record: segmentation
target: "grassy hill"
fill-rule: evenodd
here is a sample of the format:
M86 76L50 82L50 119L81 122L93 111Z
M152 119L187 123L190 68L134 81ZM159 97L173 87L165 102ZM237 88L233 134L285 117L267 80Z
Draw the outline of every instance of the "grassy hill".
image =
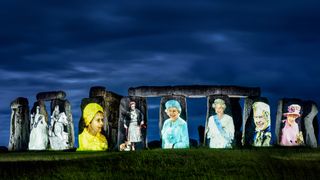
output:
M163 150L159 149L134 152L56 152L52 151L38 152L9 152L0 154L0 174L1 179L86 179L108 179L112 178L123 179L137 179L146 178L153 179L184 178L201 179L205 178L216 179L224 178L233 179L296 179L320 179L320 149L296 148L275 148L229 149L231 150L198 148L199 149L173 150Z

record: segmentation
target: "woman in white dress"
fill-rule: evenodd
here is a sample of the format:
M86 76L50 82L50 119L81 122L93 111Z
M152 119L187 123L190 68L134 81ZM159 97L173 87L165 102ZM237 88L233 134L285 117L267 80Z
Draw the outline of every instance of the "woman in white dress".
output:
M207 139L209 139L209 147L212 148L231 148L234 137L235 128L234 127L233 119L230 115L224 114L224 110L226 109L226 105L224 100L220 99L216 99L212 105L213 109L215 110L216 114L209 117L206 131Z

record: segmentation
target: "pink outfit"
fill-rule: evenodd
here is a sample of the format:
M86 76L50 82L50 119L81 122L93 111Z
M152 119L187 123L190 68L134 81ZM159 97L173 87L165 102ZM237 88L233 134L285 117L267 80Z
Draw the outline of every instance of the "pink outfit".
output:
M299 133L299 128L297 123L296 122L294 123L290 126L287 121L288 120L284 120L285 122L285 126L282 130L282 135L280 144L283 145L287 146L291 146L300 145L297 142L297 137Z

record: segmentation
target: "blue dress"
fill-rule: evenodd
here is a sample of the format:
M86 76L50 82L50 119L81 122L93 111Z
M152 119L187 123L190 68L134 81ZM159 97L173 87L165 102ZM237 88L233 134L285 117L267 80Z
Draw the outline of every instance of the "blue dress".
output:
M166 120L165 121L161 131L162 141L162 147L163 149L182 148L189 148L189 140L187 124L183 119L179 117L174 123L170 118Z

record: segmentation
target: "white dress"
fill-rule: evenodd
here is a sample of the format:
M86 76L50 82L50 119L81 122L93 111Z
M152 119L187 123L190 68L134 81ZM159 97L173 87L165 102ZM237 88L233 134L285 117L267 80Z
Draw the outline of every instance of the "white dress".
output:
M226 132L225 136L222 135L216 124L214 120L215 117L218 118L217 115L211 116L209 117L208 124L206 132L207 134L207 138L210 139L209 147L212 148L230 148L232 147L231 144L234 138L234 125L232 117L226 114L224 114L220 120L218 119L219 123L220 122L222 129Z
M44 116L40 114L36 114L32 130L31 131L30 136L29 147L28 145L29 150L45 150L47 149L48 141L48 127L46 122Z
M138 118L137 120L138 115L136 111L130 111L130 120L131 118L128 130L128 141L131 142L141 142L142 140L141 135L141 131L140 127L138 123Z

